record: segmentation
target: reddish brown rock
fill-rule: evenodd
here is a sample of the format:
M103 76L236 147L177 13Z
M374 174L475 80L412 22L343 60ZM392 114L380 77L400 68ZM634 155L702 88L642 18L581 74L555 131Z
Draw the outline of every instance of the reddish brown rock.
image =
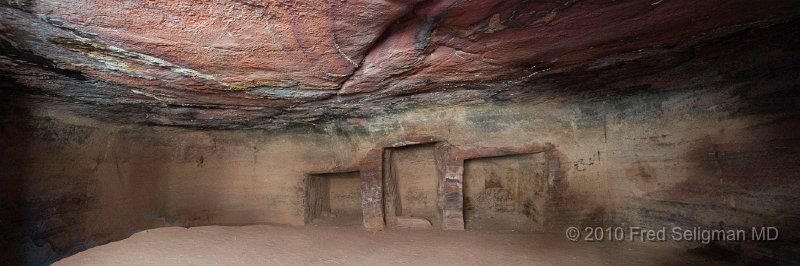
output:
M320 89L336 89L361 61L363 54L389 24L408 9L408 5L401 2L373 0L361 1L299 2L224 1L219 3L199 3L194 1L144 2L133 1L124 3L101 1L80 2L50 1L37 1L30 9L33 13L46 15L48 20L57 22L60 26L91 33L96 41L109 44L129 52L145 54L171 63L185 70L171 70L190 77L213 80L233 88L246 88L256 86L296 87ZM138 58L118 58L127 63ZM130 72L137 72L137 66L131 66Z
M706 68L709 60L726 68L730 63L713 61L718 57L754 58L758 56L734 43L776 43L788 47L795 31L800 5L797 1L699 1L680 0L660 1L425 1L363 0L322 2L224 1L215 4L190 1L149 2L67 1L5 1L0 7L0 86L6 91L15 91L14 101L58 105L72 113L104 121L206 128L256 128L279 129L320 126L326 122L368 117L426 106L524 101L555 93L591 93L608 89L634 90L655 87L686 87L702 79L685 80L679 71ZM777 57L791 56L791 51L779 48ZM729 80L711 75L704 80ZM753 66L735 65L743 71ZM680 66L685 69L663 74ZM705 48L710 55L698 52Z
M486 82L518 81L533 78L542 71L590 62L615 54L678 46L690 39L727 32L770 16L774 18L791 16L798 4L787 1L773 1L769 3L746 1L551 1L542 2L514 1L431 1L415 9L414 18L392 29L393 34L379 44L368 54L364 64L344 85L341 94L370 92L383 89L400 93L430 89L431 85L452 86Z

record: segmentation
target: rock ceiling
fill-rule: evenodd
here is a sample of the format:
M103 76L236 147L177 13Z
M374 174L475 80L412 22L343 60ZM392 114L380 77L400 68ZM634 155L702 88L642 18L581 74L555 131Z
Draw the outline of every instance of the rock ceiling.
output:
M425 1L365 0L317 1L263 1L243 0L211 1L66 1L0 0L0 74L5 101L16 100L25 104L45 104L56 110L117 122L216 128L282 128L300 124L316 124L335 119L370 116L424 106L531 100L564 91L584 92L599 88L618 89L652 87L652 81L642 82L642 77L676 83L668 71L692 61L699 69L697 47L729 47L731 38L780 24L789 31L796 26L800 1L703 0L598 1L440 0ZM713 50L707 52L721 58L730 54Z

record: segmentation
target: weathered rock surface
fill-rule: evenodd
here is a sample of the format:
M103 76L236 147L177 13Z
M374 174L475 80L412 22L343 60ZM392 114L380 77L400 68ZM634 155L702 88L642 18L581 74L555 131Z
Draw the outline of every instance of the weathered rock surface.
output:
M212 4L193 1L146 2L134 1L29 1L0 1L0 72L4 98L25 104L46 104L53 110L114 122L217 128L284 128L301 125L318 125L330 120L367 117L422 106L532 100L553 91L569 93L623 88L627 91L660 86L652 81L640 82L641 78L683 66L708 67L707 56L697 51L710 45L715 56L738 56L735 43L751 41L781 42L796 37L799 2L783 0L760 1L684 0L652 1L408 1L380 0L289 2L227 1ZM783 33L766 40L751 32L766 28ZM670 83L681 77L660 73L655 80ZM690 87L693 80L679 80Z
M392 1L332 1L290 2L220 1L213 5L189 1L0 1L0 154L0 227L0 262L42 265L96 245L125 238L135 232L154 227L268 223L299 224L306 222L306 181L309 175L359 173L364 227L382 229L389 215L383 177L385 150L426 143L436 147L425 162L415 160L402 168L430 165L441 183L435 216L426 218L432 228L463 229L466 225L464 187L488 166L464 161L543 152L542 167L535 168L537 200L514 210L535 219L531 227L560 233L568 226L608 226L748 228L761 225L781 227L779 242L726 242L720 246L763 261L793 265L800 262L799 165L800 135L800 5L799 1L687 0L615 1Z

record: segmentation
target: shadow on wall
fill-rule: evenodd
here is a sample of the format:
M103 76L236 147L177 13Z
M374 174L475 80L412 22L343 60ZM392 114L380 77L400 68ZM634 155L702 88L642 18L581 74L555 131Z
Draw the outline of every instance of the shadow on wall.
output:
M58 121L33 117L28 110L32 110L36 103L26 103L24 98L12 95L4 88L2 96L10 98L0 109L0 153L5 156L0 162L0 249L0 265L44 265L94 246L125 238L138 231L163 225L160 199L161 191L156 177L160 175L160 169L146 160L159 155L141 156L132 144L119 141L117 136L90 126L68 125Z
M734 261L742 257L746 262L755 261L759 264L796 264L800 259L800 249L797 245L800 233L793 229L800 228L800 214L797 210L797 193L800 189L799 175L800 167L796 160L800 155L800 135L796 130L800 125L796 114L784 114L745 128L720 131L687 142L691 148L673 160L665 160L665 163L636 161L631 166L629 178L641 183L650 182L642 195L627 198L619 219L623 222L654 228L664 227L690 229L695 228L721 230L746 230L748 234L745 241L712 240L696 248L703 252L712 252L715 256L723 253L725 258ZM750 232L753 228L776 227L779 233L778 239L767 241L754 241ZM686 176L680 182L669 184L659 183L674 178L667 171L659 171L667 164L681 165Z
M93 246L82 230L87 224L85 215L93 196L88 193L89 177L73 178L69 175L71 162L52 151L72 148L69 142L80 139L84 141L90 131L80 127L50 127L46 121L33 121L28 119L24 109L4 106L0 136L0 151L4 156L0 168L0 211L0 261L9 265L42 265ZM49 147L42 147L40 141L47 141Z
M19 121L17 112L21 112L21 110L5 104L0 106L0 153L4 157L0 162L0 237L0 263L11 265L17 265L43 263L47 262L47 256L38 255L29 249L33 241L28 237L33 228L25 228L31 225L28 221L34 220L33 208L26 200L27 183L23 175L23 167L27 148L30 143L30 138L24 138L22 123ZM2 95L4 102L11 102L7 99L15 99L11 89L3 86Z

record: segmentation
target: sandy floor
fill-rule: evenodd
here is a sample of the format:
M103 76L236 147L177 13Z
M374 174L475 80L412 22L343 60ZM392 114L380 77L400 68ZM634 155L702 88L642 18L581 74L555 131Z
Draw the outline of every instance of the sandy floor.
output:
M188 228L171 227L148 230L138 233L125 240L96 247L59 261L54 265L313 265L317 264L336 265L709 265L707 260L674 247L646 245L631 243L602 243L570 242L561 234L529 234L483 231L449 232L427 231L400 231L370 232L354 227L309 226L303 227L258 225L238 227L212 226Z

